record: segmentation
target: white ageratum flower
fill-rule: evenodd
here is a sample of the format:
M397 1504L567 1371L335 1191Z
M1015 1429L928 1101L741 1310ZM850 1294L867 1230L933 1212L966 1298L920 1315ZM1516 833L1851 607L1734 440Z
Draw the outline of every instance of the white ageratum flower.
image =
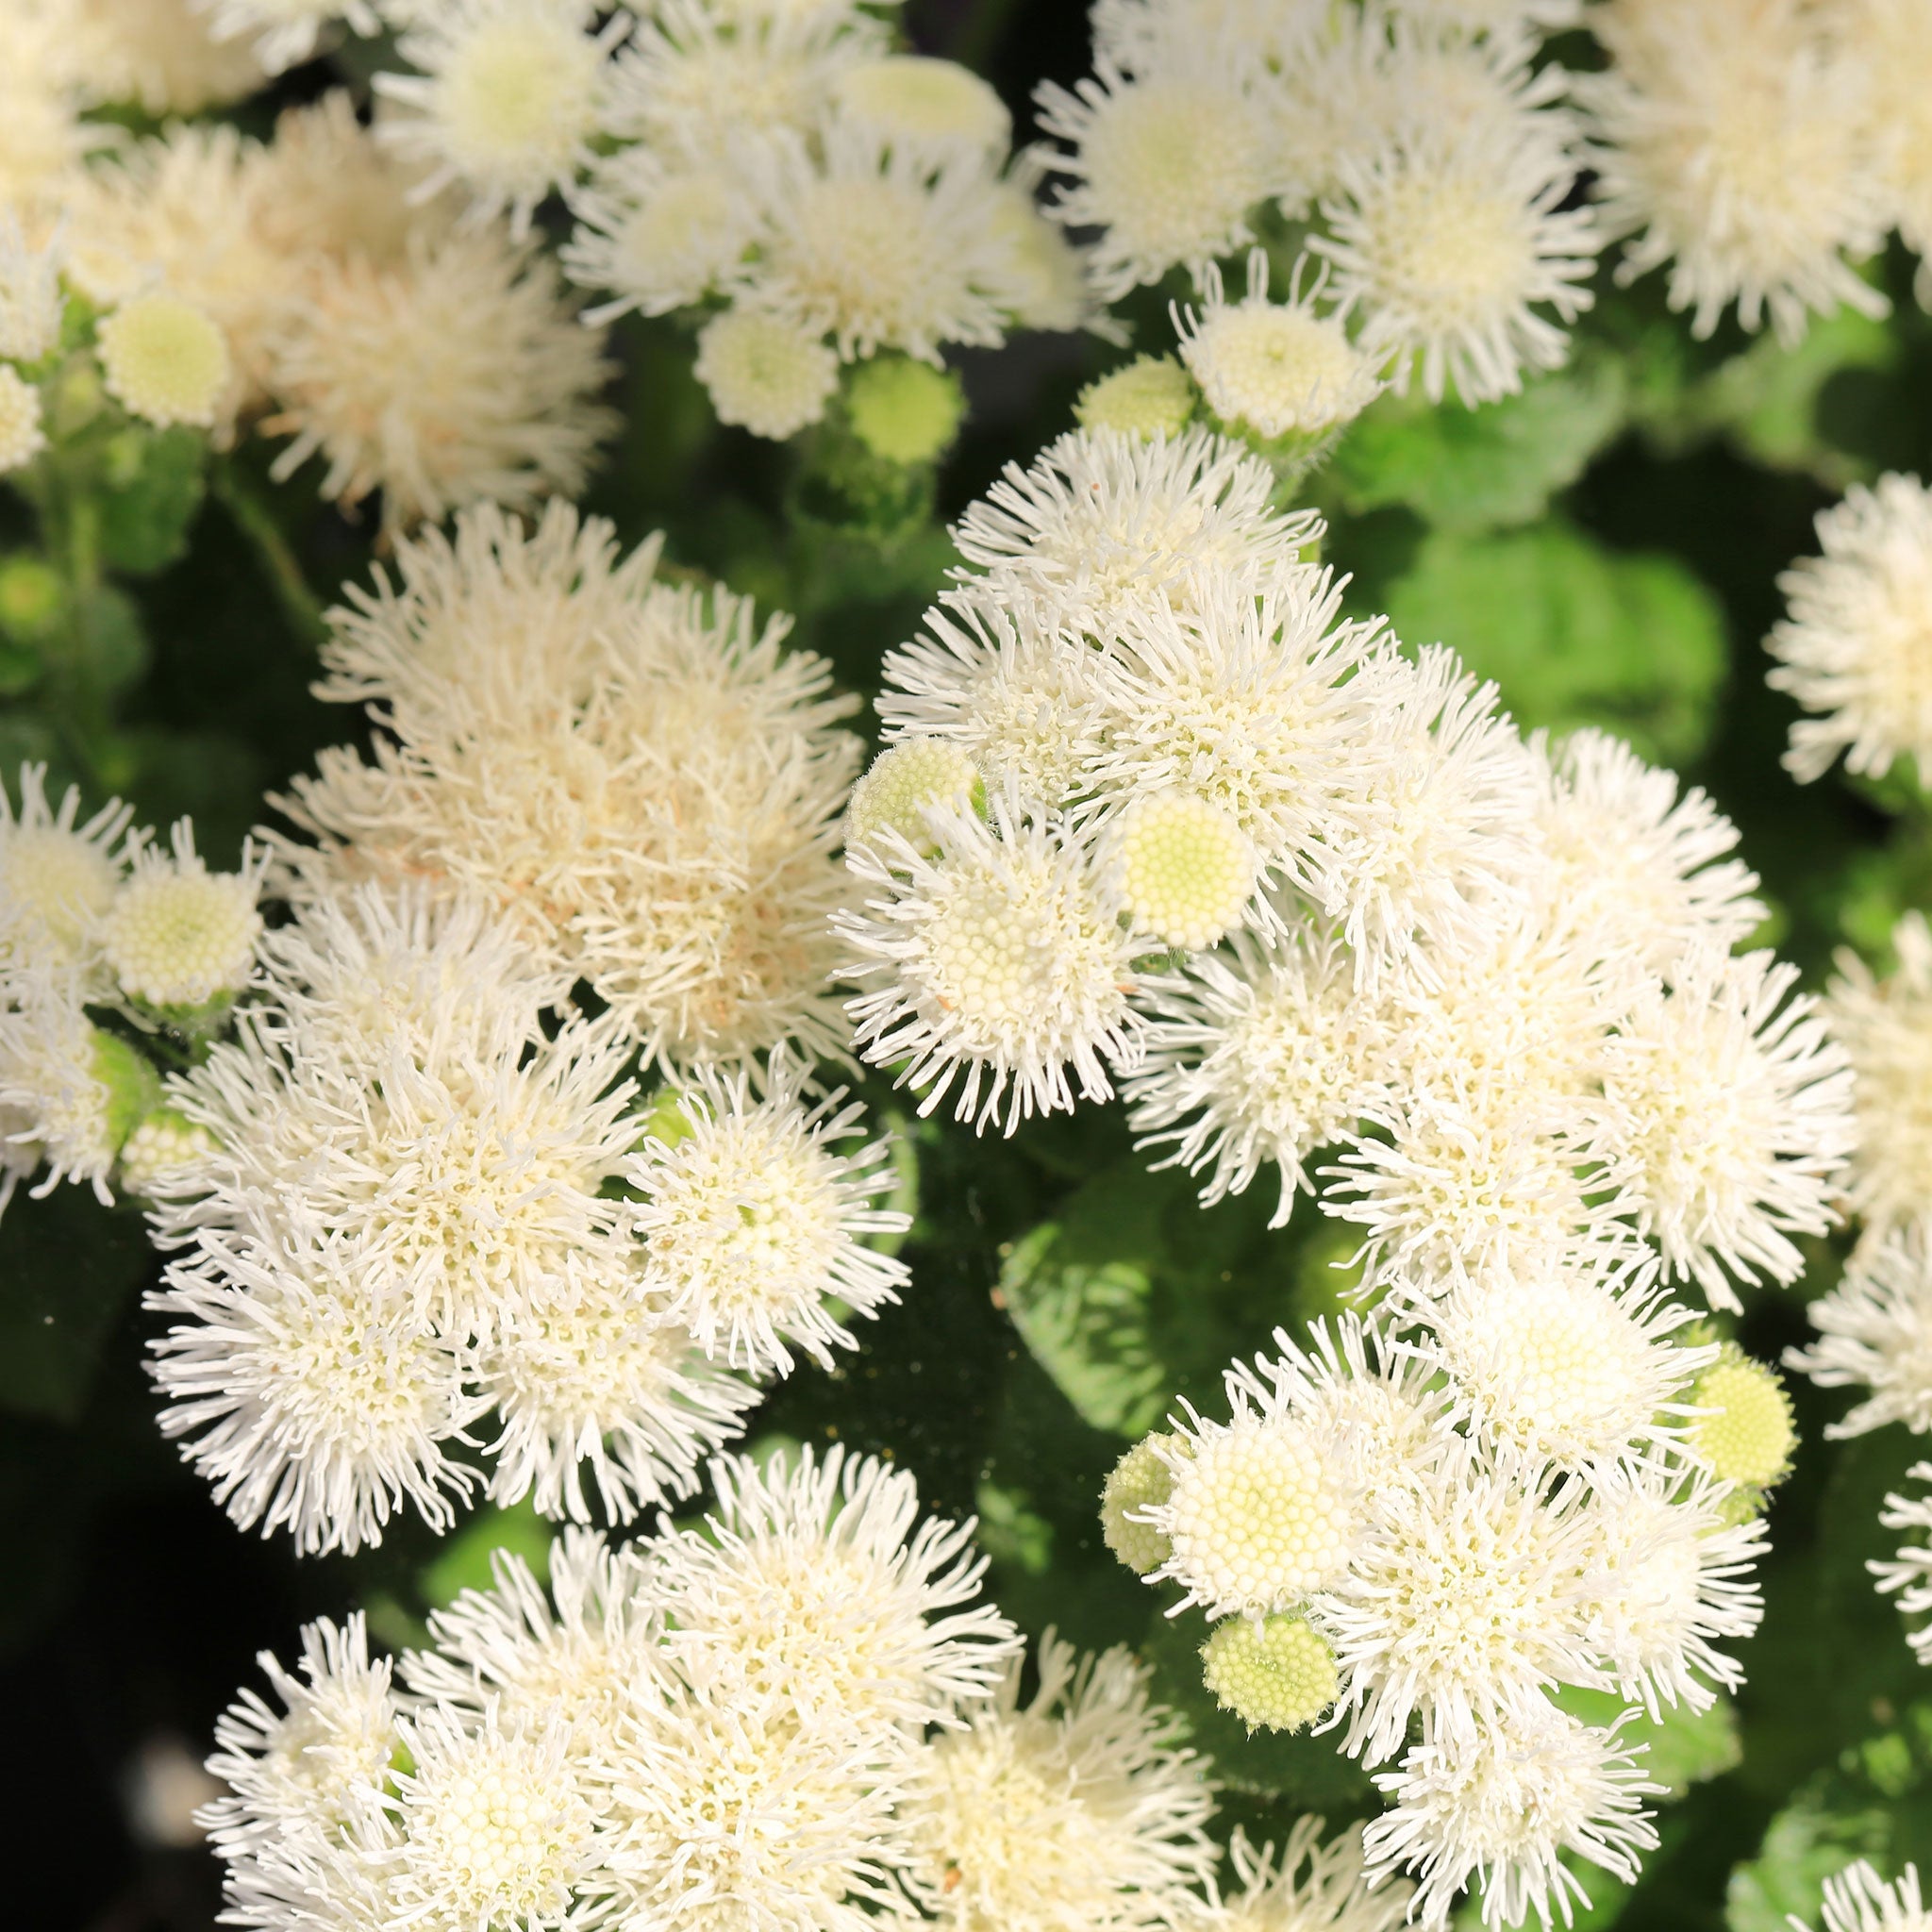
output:
M1907 1863L1899 1877L1888 1884L1869 1862L1860 1858L1824 1881L1821 1920L1824 1932L1927 1932L1932 1926L1932 1913L1924 1905L1917 1866ZM1809 1932L1794 1918L1790 1923L1802 1932Z
M1617 274L1624 282L1667 264L1670 308L1691 310L1693 335L1706 339L1734 301L1741 326L1755 332L1768 317L1787 346L1802 337L1811 312L1828 315L1846 304L1874 318L1889 312L1887 299L1851 266L1878 251L1892 217L1865 65L1801 0L1723 0L1688 8L1627 4L1599 8L1592 25L1614 57L1605 74L1578 77L1575 92L1594 122L1598 198L1607 233L1630 233Z
M247 984L263 922L257 907L265 861L245 845L240 872L212 874L195 850L192 823L184 818L172 828L172 857L143 847L100 924L99 941L103 957L125 996L152 1008L195 1008L237 993Z
M1204 1828L1213 1805L1201 1760L1177 1744L1174 1716L1148 1700L1147 1672L1124 1646L1084 1659L1048 1632L1039 1648L1039 1688L1029 1704L1019 1703L1021 1658L1009 1662L994 1708L975 1714L968 1728L939 1732L925 1748L901 1811L913 1847L909 1884L921 1906L949 1932L986 1932L1015 1925L1083 1926L1101 1932L1154 1932L1198 1909L1197 1891L1215 1868L1216 1852Z
M1220 268L1208 263L1202 280L1203 308L1175 312L1179 354L1210 409L1224 422L1267 439L1326 436L1359 414L1383 388L1376 359L1357 347L1348 333L1345 311L1324 311L1320 304L1327 275L1320 272L1304 293L1307 257L1297 259L1286 304L1269 300L1269 262L1264 252L1256 248L1248 254L1246 299L1235 302L1224 300Z
M1136 930L1172 947L1194 951L1210 949L1241 921L1255 890L1259 858L1254 842L1232 814L1211 799L1179 790L1149 791L1130 803L1109 829L1110 858L1121 901Z
M1008 1135L1024 1117L1074 1108L1070 1072L1087 1099L1111 1097L1110 1067L1132 1063L1141 1022L1129 1004L1137 945L1120 921L1118 904L1083 835L1058 818L1025 820L1015 794L991 794L986 820L968 808L933 808L925 820L940 851L929 858L890 833L847 854L852 870L877 895L834 921L851 958L847 977L881 982L850 1002L858 1049L874 1065L908 1062L898 1079L926 1089L919 1111L931 1113L958 1081L956 1117L984 1126L1003 1114Z
M586 320L597 325L631 309L651 316L695 305L719 286L754 237L733 178L724 169L667 158L642 144L625 147L596 161L587 182L570 197L577 224L559 256L566 274L581 287L608 291L609 299L586 310Z
M1047 166L1070 179L1047 212L1069 228L1103 230L1091 254L1091 271L1098 295L1110 302L1179 263L1195 273L1253 239L1250 212L1280 189L1263 76L1224 60L1180 58L1132 80L1104 55L1096 57L1094 76L1077 81L1074 92L1046 82L1037 92L1041 130L1070 144L1050 154Z
M0 968L30 960L88 965L95 958L92 941L97 922L113 901L131 854L125 838L133 809L114 799L82 822L78 788L69 787L57 808L47 802L45 765L26 763L18 771L18 808L0 787Z
M1205 1206L1246 1191L1266 1162L1278 1167L1280 1194L1270 1225L1285 1224L1297 1192L1314 1192L1305 1163L1311 1152L1351 1135L1363 1116L1378 1112L1388 1100L1393 1041L1385 1001L1357 986L1351 959L1334 939L1299 925L1271 947L1245 934L1235 934L1230 950L1190 960L1184 976L1149 980L1138 1001L1148 1016L1143 1061L1123 1083L1141 1147L1172 1146L1158 1164L1209 1172L1201 1195Z
M1011 138L1011 116L994 89L972 71L953 60L893 53L843 67L831 80L830 92L836 114L878 142L941 160L958 152L995 167L1005 160Z
M716 1502L703 1527L662 1536L651 1548L651 1598L665 1619L664 1646L686 1681L722 1706L790 1709L806 1728L846 1729L857 1738L893 1726L957 1725L997 1691L1019 1639L994 1607L976 1602L986 1560L972 1545L972 1525L919 1517L918 1489L910 1474L835 1446L823 1457L778 1455L761 1468L747 1457L721 1457L708 1466Z
M1520 391L1524 375L1561 367L1569 353L1565 325L1588 308L1598 238L1591 210L1562 207L1574 183L1574 166L1547 143L1480 125L1457 136L1436 136L1427 130L1365 157L1345 153L1338 163L1338 189L1321 204L1330 234L1311 236L1309 246L1329 260L1338 299L1361 309L1360 346L1371 357L1391 357L1398 388L1419 363L1424 392L1436 403L1452 384L1465 406Z
M388 1657L370 1658L364 1614L357 1610L341 1626L325 1618L303 1627L299 1674L287 1671L270 1652L258 1657L279 1711L254 1690L244 1690L215 1724L216 1748L208 1767L229 1790L196 1815L219 1853L231 1860L286 1839L327 1840L345 1825L361 1789L383 1790L397 1752L397 1707Z
M8 1150L0 1161L0 1202L11 1194L18 1180L44 1161L47 1171L34 1193L43 1195L64 1181L86 1182L104 1206L114 1203L108 1181L120 1145L158 1097L156 1075L143 1057L125 1041L95 1026L86 1018L86 983L72 966L56 960L29 959L24 966L0 971L0 1137Z
M563 300L549 260L488 226L441 237L414 231L394 260L353 254L321 280L271 346L270 384L279 408L264 427L294 439L277 457L273 475L285 480L318 454L325 463L319 492L351 506L380 491L385 526L393 531L486 499L525 509L548 494L575 495L588 475L592 451L615 419L592 399L610 373L599 332L583 326Z
M1720 1687L1734 1689L1743 1681L1743 1669L1716 1643L1751 1637L1762 1616L1762 1599L1751 1573L1767 1547L1761 1516L1727 1524L1724 1506L1733 1490L1699 1470L1687 1484L1677 1472L1648 1471L1600 1489L1586 1508L1588 1548L1576 1591L1593 1646L1600 1654L1621 1696L1642 1704L1654 1720L1663 1705L1707 1708Z
M415 192L425 198L458 182L468 190L478 219L508 211L512 234L520 240L527 233L534 210L549 194L570 185L590 162L607 108L608 56L631 29L631 15L619 8L596 32L590 31L594 8L581 0L443 0L413 15L396 48L419 74L378 73L376 90L404 109L379 124L378 134L421 175Z
M1210 1908L1206 1923L1219 1932L1398 1932L1406 1922L1412 1888L1402 1879L1368 1887L1360 1827L1345 1828L1324 1845L1321 1840L1325 1822L1316 1817L1302 1817L1291 1827L1277 1861L1272 1841L1257 1851L1237 1824L1228 1848L1241 1891L1224 1895L1218 1910Z
M60 284L62 252L57 242L29 246L15 212L0 213L0 358L31 365L50 354L58 342L66 298Z
M1646 1777L1641 1758L1611 1730L1594 1729L1541 1702L1524 1718L1489 1729L1469 1747L1432 1739L1412 1746L1399 1769L1375 1779L1391 1807L1364 1828L1363 1841L1372 1881L1402 1869L1418 1880L1409 1918L1434 1932L1445 1927L1458 1897L1473 1882L1479 1884L1482 1924L1492 1929L1520 1925L1533 1909L1545 1925L1589 1902L1589 1893L1562 1854L1594 1864L1621 1883L1635 1883L1642 1855L1657 1839L1641 1801L1663 1790Z
M37 386L26 381L14 367L0 362L0 475L25 468L47 447L41 393Z
M860 359L891 348L935 364L944 344L998 345L1016 299L998 222L998 188L973 158L950 158L938 164L835 123L816 150L795 137L770 131L740 156L741 192L758 242L727 280L747 304L787 318L811 337L830 337L843 360Z
M1365 1526L1346 1571L1310 1609L1310 1621L1333 1644L1341 1685L1334 1722L1346 1726L1341 1748L1374 1764L1401 1752L1412 1719L1421 1716L1425 1738L1465 1752L1496 1727L1535 1718L1547 1687L1590 1676L1592 1647L1576 1599L1576 1576L1586 1559L1585 1523L1574 1489L1542 1495L1536 1466L1493 1469L1465 1442L1441 1457L1428 1472L1367 1498Z
M1670 991L1653 989L1634 1005L1603 1078L1607 1141L1626 1172L1639 1231L1657 1242L1669 1275L1694 1280L1713 1307L1737 1308L1732 1280L1791 1282L1805 1266L1792 1234L1823 1234L1835 1220L1834 1191L1854 1140L1852 1069L1810 995L1791 993L1798 971L1764 951L1732 958L1708 944L1686 958Z
M278 73L309 59L340 23L359 36L374 36L381 31L382 24L375 8L363 0L195 0L220 41L242 41L270 73Z
M234 375L228 344L219 325L197 305L162 290L133 296L101 320L96 328L96 343L105 388L131 413L161 427L181 425L205 427L214 426Z
M874 1204L893 1184L890 1141L869 1141L848 1153L838 1146L859 1136L865 1110L840 1089L814 1102L799 1095L796 1075L779 1066L763 1099L754 1099L744 1072L728 1077L705 1069L677 1101L678 1114L625 1163L625 1182L642 1200L634 1223L646 1241L644 1282L707 1354L748 1374L791 1373L793 1345L830 1369L833 1349L858 1346L831 1305L868 1316L897 1299L909 1275L904 1263L867 1243L907 1232L910 1217Z
M1888 473L1872 488L1855 483L1840 503L1821 512L1815 521L1822 555L1798 560L1777 579L1789 608L1767 640L1767 648L1780 662L1767 674L1767 684L1790 695L1808 715L1793 722L1784 764L1801 783L1821 777L1842 751L1851 773L1881 778L1901 757L1913 758L1922 784L1932 783L1932 493L1918 477Z
M1237 1613L1257 1617L1292 1609L1341 1581L1360 1537L1358 1473L1338 1450L1344 1439L1336 1424L1300 1419L1291 1411L1290 1382L1265 1388L1252 1376L1231 1374L1225 1379L1232 1419L1224 1424L1203 1419L1186 1404L1187 1423L1154 1446L1174 1477L1167 1500L1141 1510L1141 1520L1168 1540L1173 1553L1149 1580L1178 1583L1184 1594L1174 1610L1198 1603L1212 1620Z
M1022 468L1015 463L966 511L953 535L971 570L958 572L962 582L1011 609L1032 602L1045 623L1106 640L1127 610L1164 601L1185 609L1198 590L1226 575L1262 583L1299 571L1299 553L1315 549L1324 530L1313 512L1282 513L1272 507L1276 479L1267 464L1242 446L1202 429L1154 441L1117 431L1070 431Z
M1447 1375L1456 1415L1496 1452L1520 1454L1531 1464L1586 1474L1598 1485L1622 1464L1660 1462L1686 1433L1691 1418L1688 1392L1698 1376L1717 1359L1717 1347L1682 1346L1671 1339L1694 1316L1642 1275L1575 1267L1458 1286L1429 1307L1430 1332L1414 1345L1420 1357Z
M1932 1607L1932 1538L1925 1543L1902 1545L1895 1559L1872 1561L1869 1565L1880 1592L1895 1595L1902 1615L1918 1621ZM1895 1492L1888 1494L1879 1517L1881 1526L1893 1530L1932 1532L1932 1494L1911 1497ZM1907 1641L1921 1664L1932 1663L1932 1622L1925 1622L1905 1631ZM1932 1462L1919 1462L1906 1472L1909 1480L1932 1484Z
M556 1715L547 1724L501 1722L493 1710L473 1726L433 1707L397 1720L397 1731L410 1768L393 1773L396 1793L388 1804L402 1831L392 1891L401 1915L468 1927L512 1923L535 1932L560 1932L575 1916L577 1888L591 1877L602 1858L597 1827L601 1794L570 1756L568 1726Z
M1901 1421L1915 1433L1932 1432L1932 1255L1928 1255L1926 1224L1916 1220L1862 1245L1833 1291L1807 1305L1807 1317L1821 1333L1814 1342L1786 1351L1785 1365L1807 1374L1820 1388L1863 1386L1870 1393L1840 1421L1825 1427L1826 1438L1843 1440Z
M839 385L839 358L817 335L786 318L750 307L733 307L711 318L699 332L694 373L707 391L719 420L772 441L784 441L823 419L825 406Z

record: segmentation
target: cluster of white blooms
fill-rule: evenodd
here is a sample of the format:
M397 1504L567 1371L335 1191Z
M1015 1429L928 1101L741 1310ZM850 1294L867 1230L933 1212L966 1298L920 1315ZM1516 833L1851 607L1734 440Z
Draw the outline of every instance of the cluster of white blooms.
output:
M572 277L608 298L591 314L703 312L696 368L721 420L780 441L823 419L841 381L841 367L886 355L933 363L946 345L996 345L1012 326L1068 329L1081 323L1087 303L1075 258L1034 207L1037 170L1010 156L1011 118L991 87L958 63L897 51L881 14L849 0L802 7L737 4L737 0L656 0L582 108L582 125L611 138L580 188L570 192L578 225L562 257ZM549 185L568 186L577 160L558 144Z
M1742 1673L1719 1645L1750 1635L1762 1609L1750 1572L1763 1546L1757 1493L1780 1474L1793 1440L1789 1409L1772 1374L1734 1351L1684 1341L1690 1312L1667 1301L1649 1274L1577 1265L1452 1298L1429 1330L1406 1329L1399 1316L1316 1324L1306 1348L1276 1330L1278 1355L1228 1372L1229 1422L1186 1417L1130 1452L1108 1487L1103 1522L1122 1559L1216 1622L1202 1655L1209 1688L1252 1726L1340 1730L1340 1748L1372 1765L1390 1807L1363 1835L1371 1880L1402 1868L1419 1880L1411 1918L1442 1926L1459 1892L1478 1881L1485 1924L1516 1925L1531 1911L1546 1925L1584 1895L1566 1853L1629 1880L1654 1837L1640 1802L1654 1792L1624 1726L1668 1705L1704 1709ZM1609 1726L1587 1725L1552 1698L1565 1685L1620 1693L1627 1711Z
M1245 1895L1224 1905L1212 1896L1211 1786L1125 1650L1082 1659L1049 1635L1038 1651L1038 1691L1022 1702L1018 1636L993 1607L975 1602L984 1559L970 1553L969 1525L920 1521L913 1478L834 1450L824 1458L717 1459L709 1472L718 1501L705 1524L625 1547L573 1530L552 1546L547 1591L521 1560L499 1553L492 1589L466 1591L430 1622L433 1649L372 1659L361 1620L309 1626L299 1671L262 1658L276 1701L247 1692L222 1723L210 1769L229 1789L202 1817L228 1869L228 1921L270 1932L331 1925L764 1927L775 1932L845 1932L937 1921L964 1932L1158 1932L1209 1923L1233 1928L1281 1923L1388 1932L1403 1899L1363 1899L1358 1842L1320 1845L1318 1824L1297 1826L1280 1872L1244 1851Z
M551 260L499 224L458 224L449 197L434 195L359 123L345 92L286 113L265 144L221 124L186 124L75 161L9 202L0 179L0 319L20 317L36 290L53 291L55 326L8 356L44 362L35 377L77 429L91 406L54 349L63 282L98 314L92 346L102 389L131 414L161 426L191 424L228 442L246 425L290 440L275 464L281 477L320 457L322 492L351 507L379 491L385 523L398 528L481 498L525 507L552 491L575 492L610 416L593 398L609 373L598 333L581 325ZM21 379L0 364L0 469L28 455Z
M118 800L82 821L76 789L50 806L43 768L28 764L18 773L18 808L0 787L0 1208L21 1180L45 1168L39 1194L65 1180L88 1183L104 1202L112 1202L111 1180L143 1194L185 1149L175 1144L157 1071L136 1041L164 1026L191 1039L218 1026L253 974L262 923L257 908L263 868L247 853L238 874L211 874L196 852L188 820L174 826L171 850L162 850ZM122 1031L98 1024L90 1011L124 1022Z
M1850 773L1882 779L1899 758L1911 758L1921 784L1932 784L1932 493L1918 477L1888 473L1872 488L1855 484L1841 502L1818 514L1816 525L1822 555L1798 559L1778 580L1789 608L1766 641L1777 663L1766 677L1771 687L1787 692L1809 714L1793 723L1784 763L1801 783L1817 779L1843 754Z
M1467 404L1494 400L1566 358L1565 325L1587 308L1598 235L1591 213L1569 205L1584 160L1565 71L1536 62L1539 42L1526 7L1482 32L1440 8L1301 0L1264 6L1201 0L1099 0L1092 11L1095 74L1071 92L1050 84L1040 91L1042 125L1065 143L1046 163L1066 179L1050 212L1072 230L1099 232L1089 252L1094 286L1111 298L1183 266L1205 287L1208 311L1194 329L1188 358L1217 412L1261 425L1361 406L1383 367L1403 386L1416 368L1431 400L1452 386ZM1211 264L1255 239L1274 215L1302 225L1327 277L1303 291L1299 271L1287 308L1270 308L1260 277L1243 305L1224 305Z

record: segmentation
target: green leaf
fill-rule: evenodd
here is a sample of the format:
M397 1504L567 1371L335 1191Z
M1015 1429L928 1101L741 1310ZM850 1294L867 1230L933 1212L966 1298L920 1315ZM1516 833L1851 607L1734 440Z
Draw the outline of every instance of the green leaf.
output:
M528 1500L508 1508L487 1507L477 1511L462 1530L451 1538L439 1558L421 1574L420 1591L425 1604L440 1608L451 1603L463 1590L488 1590L492 1584L491 1558L499 1549L523 1558L540 1583L547 1581L550 1549L557 1527L540 1515Z
M1431 405L1419 393L1381 398L1353 425L1324 474L1324 488L1335 490L1347 510L1357 512L1404 504L1440 528L1469 532L1524 524L1540 517L1552 495L1576 480L1591 459L1624 425L1627 387L1619 362L1594 356L1568 371L1542 377L1518 395L1470 410L1453 403Z
M186 553L189 531L205 497L208 444L205 435L180 426L157 431L132 426L119 433L106 450L102 467L105 484L101 500L101 557L109 568L137 575L159 571Z
M1814 1923L1824 1880L1861 1856L1885 1860L1891 1837L1890 1820L1882 1805L1857 1803L1831 1774L1820 1774L1800 1790L1796 1799L1774 1817L1757 1857L1734 1868L1727 1887L1725 1922L1730 1932L1790 1932L1788 1918L1791 1914Z
M18 1194L0 1220L0 1407L71 1423L82 1412L102 1347L152 1261L151 1251L140 1217L102 1207L85 1188L61 1185L42 1200Z
M1531 530L1468 539L1433 531L1425 537L1408 571L1386 591L1387 608L1398 633L1414 645L1441 641L1456 648L1471 670L1498 683L1505 703L1525 728L1595 724L1618 733L1654 761L1676 763L1696 756L1708 735L1727 662L1723 615L1713 596L1683 564L1666 556L1613 553L1566 523L1553 521Z

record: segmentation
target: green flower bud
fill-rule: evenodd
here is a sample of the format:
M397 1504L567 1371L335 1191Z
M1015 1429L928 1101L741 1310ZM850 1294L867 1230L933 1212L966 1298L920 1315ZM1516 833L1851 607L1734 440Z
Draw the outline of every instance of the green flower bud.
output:
M1179 1439L1170 1434L1155 1433L1129 1450L1108 1477L1102 1495L1101 1518L1105 1542L1120 1560L1141 1576L1164 1564L1173 1552L1167 1537L1144 1524L1128 1520L1127 1512L1165 1504L1172 1491L1172 1474L1157 1452L1157 1445L1173 1446Z
M907 358L882 356L861 365L850 375L845 402L852 431L874 457L908 467L935 462L955 441L964 411L963 390L956 375Z
M1088 429L1114 429L1147 440L1179 435L1194 412L1197 397L1192 382L1176 358L1145 355L1087 386L1074 404L1075 421Z
M1241 1718L1251 1732L1257 1728L1293 1732L1315 1721L1334 1702L1339 1683L1334 1653L1325 1640L1299 1615L1276 1614L1258 1624L1241 1616L1219 1624L1201 1651L1205 1684L1222 1706Z

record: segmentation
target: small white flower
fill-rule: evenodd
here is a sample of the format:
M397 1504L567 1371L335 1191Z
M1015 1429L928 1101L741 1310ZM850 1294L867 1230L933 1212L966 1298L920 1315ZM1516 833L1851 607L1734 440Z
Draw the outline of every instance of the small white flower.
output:
M378 34L382 25L375 9L364 0L195 0L220 41L247 41L255 56L273 74L308 60L340 23L361 36Z
M0 475L25 467L47 447L40 389L23 378L13 367L0 363Z
M1869 1862L1860 1858L1824 1881L1821 1921L1824 1932L1932 1932L1932 1913L1924 1906L1917 1868L1909 1862L1896 1880L1887 1883ZM1789 1923L1798 1932L1809 1931L1793 1916Z
M125 995L153 1008L194 1008L239 991L247 984L263 922L256 905L264 863L245 846L240 873L212 874L195 850L192 824L184 818L172 830L172 858L143 847L101 924L98 943Z
M587 310L586 320L599 325L632 308L651 316L697 304L722 282L753 239L753 230L732 179L723 169L667 160L647 145L622 148L596 163L587 183L570 198L578 223L559 257L566 273L580 286L610 291L610 299Z
M120 305L97 325L96 341L105 387L132 413L160 427L180 425L208 427L215 424L234 374L228 345L222 330L200 307L176 295L158 291L135 296Z
M880 142L941 159L956 151L994 165L1004 160L1011 137L1011 117L996 92L982 78L955 61L894 53L865 60L841 70L830 81L830 97L839 115Z
M1900 1613L1917 1620L1932 1609L1932 1545L1908 1543L1901 1547L1895 1559L1870 1561L1867 1566L1876 1580L1876 1588L1884 1593L1896 1595ZM1888 1494L1878 1519L1882 1526L1893 1530L1932 1530L1932 1496L1910 1497L1896 1492ZM1921 1664L1932 1663L1932 1621L1906 1631L1907 1641ZM1932 1482L1932 1463L1919 1462L1907 1471L1908 1479L1922 1483Z
M1829 1293L1808 1304L1806 1312L1820 1337L1804 1348L1786 1351L1785 1365L1805 1373L1821 1388L1863 1385L1871 1392L1839 1422L1825 1426L1827 1439L1854 1437L1899 1421L1917 1433L1932 1432L1932 1263L1924 1222L1914 1220L1862 1246L1838 1284Z
M1263 1844L1258 1854L1239 1824L1233 1831L1228 1851L1241 1891L1224 1898L1219 1912L1210 1910L1207 1923L1218 1932L1399 1932L1406 1920L1412 1888L1401 1879L1368 1888L1360 1827L1344 1828L1325 1845L1322 1843L1323 1819L1304 1816L1290 1828L1277 1863L1274 1843Z
M838 387L839 357L812 332L782 317L738 306L712 317L699 332L694 373L707 391L719 420L772 441L784 441L823 419L825 405Z
M1766 647L1780 662L1767 674L1767 684L1790 694L1810 716L1794 721L1783 763L1803 783L1819 778L1842 751L1849 772L1882 777L1900 758L1912 757L1923 783L1932 782L1932 492L1915 476L1887 474L1872 488L1855 483L1840 503L1818 514L1816 525L1822 556L1799 559L1777 579L1789 610L1771 631Z
M82 967L92 988L98 956L93 941L98 920L110 907L131 855L126 836L133 809L114 799L82 822L78 788L69 787L56 808L46 799L45 766L28 763L19 768L17 808L0 787L0 967L33 960Z
M50 354L58 342L66 299L60 284L62 250L57 242L30 248L15 212L0 213L0 358L31 365Z

